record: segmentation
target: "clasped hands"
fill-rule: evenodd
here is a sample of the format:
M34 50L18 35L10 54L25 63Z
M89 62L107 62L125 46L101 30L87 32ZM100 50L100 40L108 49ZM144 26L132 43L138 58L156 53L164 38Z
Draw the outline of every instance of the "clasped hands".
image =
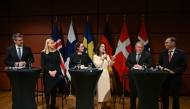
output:
M19 63L18 61L19 67L23 67L26 63L24 61L20 61Z
M56 70L52 71L49 71L49 73L51 77L55 77L55 76L57 72Z
M135 63L134 68L142 69L142 66L138 64L136 64Z
M171 70L167 68L165 68L159 65L158 67L162 70L170 71L169 72L170 74L174 74L176 73Z

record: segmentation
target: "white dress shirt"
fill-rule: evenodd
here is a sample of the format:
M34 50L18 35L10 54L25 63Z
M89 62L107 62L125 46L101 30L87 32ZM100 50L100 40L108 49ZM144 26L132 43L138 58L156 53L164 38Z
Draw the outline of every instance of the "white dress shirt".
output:
M22 57L23 51L23 46L20 47L16 45L15 45L17 53L19 56L18 49L19 48L20 48L21 53L21 57Z

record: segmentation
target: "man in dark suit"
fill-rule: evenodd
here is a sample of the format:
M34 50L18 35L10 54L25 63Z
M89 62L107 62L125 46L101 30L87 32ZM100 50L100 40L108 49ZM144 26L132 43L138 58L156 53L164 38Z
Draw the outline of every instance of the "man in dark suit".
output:
M18 67L27 67L29 63L33 63L34 61L34 60L30 47L24 46L23 43L23 35L19 34L21 33L17 33L13 35L12 38L15 43L16 44L12 46L7 49L6 55L4 60L4 64L9 66L14 67L15 65L16 62ZM24 83L23 82L23 75L21 75L18 73L12 73L11 75L7 74L11 82L12 88L12 99L13 103L12 108L15 109L24 109L22 102L22 97L21 95L26 93L21 92L22 89L28 87L28 85ZM28 109L29 107L31 108L29 104ZM28 78L27 76L26 74L26 78Z
M4 64L9 66L14 67L16 62L17 64L18 62L18 66L21 67L26 66L27 68L28 64L29 63L33 63L34 61L33 54L32 56L31 48L24 45L23 44L23 35L19 34L21 33L17 33L13 35L12 38L14 41L15 45L12 46L7 49L6 55L4 60Z
M169 71L170 75L168 76L163 84L162 89L162 95L163 109L169 109L169 89L171 89L171 92L173 100L173 108L171 109L180 109L179 101L179 97L182 80L181 74L185 71L187 67L186 54L184 51L176 48L177 41L174 37L170 37L165 40L165 46L166 50L165 50L160 53L159 62L160 65L159 68L165 70Z
M151 67L152 66L152 62L150 53L144 51L144 43L140 41L136 43L135 48L136 51L131 52L128 56L127 60L126 61L126 65L129 69L134 68L141 69L144 62L145 63L146 63L147 68ZM134 81L130 72L129 73L129 77L128 75L129 80L130 92L130 109L136 109L136 101L137 91Z

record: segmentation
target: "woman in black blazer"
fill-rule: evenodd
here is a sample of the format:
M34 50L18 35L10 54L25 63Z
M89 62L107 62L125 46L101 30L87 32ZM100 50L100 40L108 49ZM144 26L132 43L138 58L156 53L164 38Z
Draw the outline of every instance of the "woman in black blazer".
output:
M77 42L75 45L76 52L72 54L71 54L70 58L69 67L70 68L77 66L77 65L79 62L81 66L79 67L87 67L89 62L90 62L90 59L88 54L83 52L84 50L84 46L82 42Z
M43 77L44 89L46 104L47 109L56 109L55 105L56 103L56 94L57 86L56 86L58 82L59 76L59 74L57 72L60 66L60 55L58 51L54 48L54 43L53 39L47 39L45 45L45 47L41 54L41 65L44 70ZM51 94L51 106L50 108L49 102L50 96Z
M76 52L72 54L71 53L69 64L69 68L75 68L73 67L77 66L78 63L80 63L80 67L87 67L89 62L90 62L90 58L88 54L86 53L84 53L84 46L82 42L78 42L75 44L75 48ZM71 87L71 92L74 94L75 93L74 86L73 82L71 80L71 85L72 89Z

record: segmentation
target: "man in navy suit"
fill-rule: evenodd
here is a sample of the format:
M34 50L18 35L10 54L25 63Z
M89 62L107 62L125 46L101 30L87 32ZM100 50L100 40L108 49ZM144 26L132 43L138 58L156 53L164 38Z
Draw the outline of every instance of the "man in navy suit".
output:
M144 51L144 43L140 41L136 43L135 48L136 51L131 52L128 57L126 61L126 65L129 69L133 68L142 69L143 63L146 63L147 68L150 68L152 65L151 54L147 52ZM130 92L130 109L136 109L136 102L137 90L136 86L134 82L134 79L132 77L131 72L129 72L129 77L128 75L129 80Z
M31 50L31 48L24 45L23 44L23 35L19 34L21 33L17 33L13 35L12 38L14 41L15 45L12 46L7 49L6 55L4 60L4 64L9 66L14 67L16 62L18 62L19 67L27 66L25 67L27 67L29 62L32 63L34 62L34 60Z
M13 35L12 38L15 43L16 44L12 46L7 49L6 55L4 60L4 64L9 66L14 67L16 62L17 64L18 62L17 66L22 67L26 66L27 67L29 62L33 63L34 61L33 54L32 56L31 48L24 45L23 44L23 35L19 34L21 33L17 33ZM24 83L23 82L24 79L23 78L24 76L27 80L27 74L25 75L21 75L18 73L12 73L10 76L8 73L9 80L11 81L12 89L12 99L13 103L12 108L15 109L24 109L22 102L22 98L21 94L26 94L20 91L27 87L28 89L28 85ZM28 109L31 108L29 104L28 106Z
M174 37L170 37L165 40L165 46L166 50L162 51L160 54L159 59L160 69L166 70L169 71L170 75L168 76L163 84L162 89L162 95L163 109L169 109L169 91L171 88L171 93L173 100L173 108L171 109L180 109L179 101L179 97L182 80L181 74L185 71L187 67L186 54L184 51L176 48L177 41Z

